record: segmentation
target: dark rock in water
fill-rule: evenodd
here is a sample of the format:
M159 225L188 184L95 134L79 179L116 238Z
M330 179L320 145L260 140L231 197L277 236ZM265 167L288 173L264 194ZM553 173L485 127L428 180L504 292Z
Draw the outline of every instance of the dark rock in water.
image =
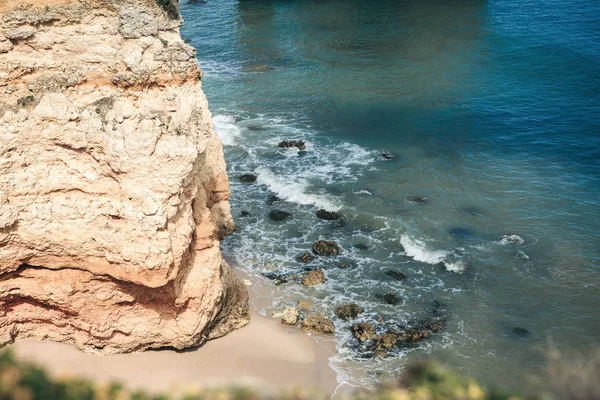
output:
M306 252L296 257L296 261L297 260L304 263L309 263L314 260L314 256L310 253L308 252Z
M359 244L355 244L354 247L360 250L368 250L369 248L370 247L366 244L362 243L357 243Z
M428 197L424 196L407 196L406 199L406 201L411 203L418 204L424 204L428 202Z
M445 318L435 318L428 320L423 323L422 326L423 329L428 330L432 332L438 332L442 330L445 326L446 322Z
M316 213L317 218L325 220L331 220L329 221L338 220L342 217L339 213L325 210L326 209L319 209Z
M267 199L267 203L269 206L272 205L276 202L281 201L281 197L280 199L278 196L271 194Z
M366 342L364 341L371 340L375 336L376 332L375 327L371 323L365 322L359 322L352 325L351 329L353 336L361 342Z
M428 338L431 331L427 329L421 328L423 329L417 328L412 328L405 331L401 332L397 334L397 343L403 345L411 345L421 341Z
M305 273L302 277L302 284L306 286L311 286L320 284L324 283L325 279L324 271L320 268L316 268L315 270L312 270Z
M378 335L373 338L373 342L369 349L377 351L392 349L398 343L398 339L396 335L391 333L384 334Z
M320 256L335 256L341 253L341 249L337 243L333 241L320 240L312 244L312 249L314 253Z
M243 217L247 217L252 215L249 212L245 211L241 211L240 216Z
M299 274L279 274L275 272L266 272L261 274L263 276L268 279L272 280L275 285L278 286L284 283L287 283L293 279L297 278Z
M383 299L387 302L386 303L393 305L396 305L400 300L394 292L390 292L383 295Z
M390 153L380 153L381 157L385 160L393 160L394 156Z
M516 327L512 328L512 333L518 337L521 338L525 339L529 337L530 333L528 329L521 327Z
M278 210L272 210L269 214L270 219L274 221L282 221L286 219L292 215L292 214L289 213L284 211Z
M448 309L447 305L444 304L437 300L433 300L431 304L427 311L428 311L429 315L433 316L434 317L442 316L447 314Z
M300 150L304 150L306 149L306 145L304 141L300 140L285 140L281 142L278 145L279 148L297 148Z
M362 308L356 304L352 303L353 304L349 304L338 306L335 310L335 314L340 318L346 320L351 320L355 319L359 314L363 312Z
M448 233L452 236L459 239L466 239L472 237L474 234L473 230L463 227L456 227L449 230L448 229Z
M389 270L384 273L384 274L389 277L395 280L400 281L401 281L406 278L405 274L402 273L397 271L391 270Z
M372 355L373 358L383 358L387 357L387 353L384 351L375 351Z
M320 314L311 314L306 317L302 322L302 327L304 331L312 331L322 333L335 333L335 327L331 321Z
M248 183L252 183L257 181L257 176L255 175L249 174L245 174L241 176L240 175L239 180L242 182Z

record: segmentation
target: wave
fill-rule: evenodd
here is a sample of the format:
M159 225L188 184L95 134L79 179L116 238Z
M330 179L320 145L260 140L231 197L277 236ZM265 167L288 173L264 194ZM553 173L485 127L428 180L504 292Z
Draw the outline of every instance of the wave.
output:
M330 211L337 211L342 207L324 195L312 194L307 192L310 185L305 181L288 177L283 178L276 175L265 167L260 167L255 170L258 175L258 183L266 185L270 191L274 193L280 198L290 202L294 202L303 205L312 205Z
M498 243L502 245L514 244L519 245L523 245L526 241L521 237L517 235L504 235L500 241Z
M448 258L452 253L442 250L428 250L425 243L420 240L412 238L406 235L401 235L400 242L404 248L404 251L407 256L411 257L416 261L434 265L442 263L448 271L461 273L465 270L467 265L465 261L461 260L450 259Z
M237 137L241 136L242 132L240 128L235 124L236 120L234 116L228 115L217 115L212 118L214 130L217 135L222 141L223 145L228 146L234 146Z

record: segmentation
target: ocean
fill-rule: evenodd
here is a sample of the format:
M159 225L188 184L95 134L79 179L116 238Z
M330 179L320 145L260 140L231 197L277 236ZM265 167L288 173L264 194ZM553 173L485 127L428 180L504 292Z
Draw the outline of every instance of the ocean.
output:
M338 354L331 361L340 382L367 388L402 371L410 361L433 357L488 384L519 390L532 388L544 371L548 349L586 352L600 343L600 2L587 0L410 0L296 0L212 0L181 4L183 38L196 48L216 133L222 138L231 184L231 207L238 230L223 242L224 254L234 265L272 286L271 306L261 312L266 314L306 298L335 323ZM373 322L380 333L430 316L433 308L442 309L446 327L417 346L393 350L384 358L372 358L372 352L357 343L349 330L352 323L333 316L336 305L355 302L365 310L358 320ZM304 264L295 259L319 239L334 240L342 247L342 254ZM325 270L326 283L305 288L294 275L316 266ZM318 209L338 212L343 218L334 222L315 217ZM281 140L304 140L307 149L278 148ZM272 209L292 214L281 222L268 217ZM394 291L400 303L387 305L380 295ZM407 276L400 282L384 274L391 269ZM276 286L272 275L288 276L290 281ZM256 175L256 183L239 180L244 174Z

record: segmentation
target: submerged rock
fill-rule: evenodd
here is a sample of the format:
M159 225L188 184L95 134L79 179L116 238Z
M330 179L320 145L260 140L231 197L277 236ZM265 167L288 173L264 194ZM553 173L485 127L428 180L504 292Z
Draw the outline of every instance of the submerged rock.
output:
M249 212L245 211L241 211L240 216L243 217L248 217L252 215Z
M394 158L394 156L390 153L380 153L381 157L385 160L393 160Z
M277 286L278 286L284 283L287 283L292 280L297 278L299 274L279 274L275 272L267 272L260 274L263 276L268 279L272 280L273 283Z
M279 148L294 148L294 147L300 150L304 150L306 149L306 145L304 141L302 140L283 140L285 141L281 141L278 145Z
M297 260L304 263L309 263L313 261L314 260L314 256L310 253L308 252L306 252L296 257L296 261Z
M323 271L320 267L316 269L311 271L307 271L302 277L302 284L306 286L311 286L320 284L324 283L325 279L325 276Z
M397 295L393 292L388 292L382 296L386 303L393 305L397 304L400 300Z
M428 197L424 196L407 196L406 199L407 202L415 204L424 204L428 202Z
M466 239L470 238L474 236L474 232L472 229L464 227L456 227L448 230L448 232L452 237L460 239Z
M282 312L281 323L287 325L294 325L297 323L299 315L299 311L297 308L293 307L286 307Z
M361 342L364 342L370 340L375 336L376 332L375 328L372 323L364 322L359 322L352 325L351 329L353 336Z
M341 253L341 249L337 243L333 241L320 240L312 244L312 249L314 253L320 256L335 256Z
M369 249L369 245L362 243L356 243L358 244L354 244L354 247L360 250L367 250Z
M245 175L241 175L239 178L240 181L246 183L252 183L257 181L257 177L256 175L248 174L243 174Z
M270 219L274 221L282 221L292 216L292 214L284 211L278 210L271 210L269 214Z
M444 327L446 322L445 319L435 319L433 320L428 321L424 324L424 328L429 330L433 332L437 332L441 331Z
M328 221L338 220L342 217L339 213L331 211L328 211L324 209L319 209L316 213L317 218L324 220L330 220Z
M339 318L346 320L350 320L355 319L359 314L363 312L362 308L356 304L352 303L352 304L341 305L336 308L335 313Z
M306 300L299 300L298 303L298 309L304 312L306 312L312 307L312 303Z
M520 338L525 339L529 337L530 333L528 329L521 327L513 327L511 331L514 335Z
M447 305L437 300L433 300L427 310L430 316L439 317L439 316L443 316L447 314L448 309Z
M271 194L267 199L267 201L266 201L269 206L273 205L276 202L281 201L281 198L273 194Z
M331 321L320 314L311 314L304 319L302 323L302 327L304 331L310 331L324 333L335 333L335 327Z
M384 273L384 274L392 279L399 281L401 281L406 278L405 274L402 273L397 271L391 270L389 270Z

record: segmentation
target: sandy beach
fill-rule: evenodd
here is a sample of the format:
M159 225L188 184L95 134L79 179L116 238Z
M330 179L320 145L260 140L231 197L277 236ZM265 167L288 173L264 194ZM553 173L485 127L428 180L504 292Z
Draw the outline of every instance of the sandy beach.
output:
M141 389L152 392L184 393L191 390L212 386L245 385L259 388L264 391L278 391L297 387L314 388L327 394L333 394L337 385L335 372L329 367L328 358L336 352L332 341L322 340L316 341L297 327L287 327L282 325L279 320L259 315L261 295L267 288L249 286L252 319L249 325L224 337L208 342L199 348L183 352L165 350L110 356L83 353L75 348L65 344L32 340L20 340L10 347L20 359L35 361L55 376L76 376L88 378L100 383L117 381L132 389ZM240 278L249 278L240 274Z

